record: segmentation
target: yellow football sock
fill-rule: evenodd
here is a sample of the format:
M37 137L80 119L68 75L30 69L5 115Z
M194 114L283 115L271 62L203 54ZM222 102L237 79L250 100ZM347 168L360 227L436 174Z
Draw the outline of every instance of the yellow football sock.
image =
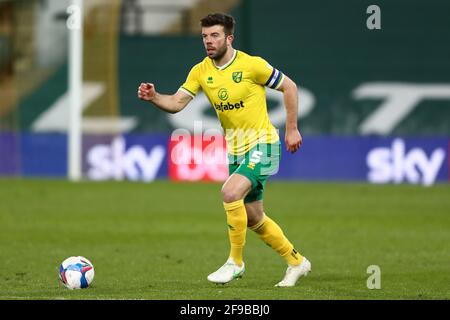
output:
M286 237L279 226L271 219L264 214L263 218L260 222L253 226L249 228L251 230L257 233L262 240L268 245L280 254L286 261L290 265L294 266L299 265L302 261L303 257L295 250L293 246Z
M223 203L227 216L228 231L230 243L230 257L233 258L234 262L240 266L242 265L243 259L243 251L245 243L246 232L247 226L247 215L243 199L236 201L228 203Z

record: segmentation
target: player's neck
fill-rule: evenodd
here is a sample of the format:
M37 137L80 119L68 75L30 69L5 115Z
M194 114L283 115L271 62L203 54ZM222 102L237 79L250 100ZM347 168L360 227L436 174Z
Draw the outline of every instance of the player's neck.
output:
M218 60L213 60L214 64L217 68L221 69L230 64L231 62L234 58L236 54L236 50L234 48L230 47L222 58Z

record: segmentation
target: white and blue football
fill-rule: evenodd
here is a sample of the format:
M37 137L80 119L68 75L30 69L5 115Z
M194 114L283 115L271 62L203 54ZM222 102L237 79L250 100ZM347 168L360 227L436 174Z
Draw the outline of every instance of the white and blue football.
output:
M59 273L59 277L66 288L71 289L83 289L88 287L92 282L94 278L94 266L89 260L82 256L72 256L63 261L60 266Z

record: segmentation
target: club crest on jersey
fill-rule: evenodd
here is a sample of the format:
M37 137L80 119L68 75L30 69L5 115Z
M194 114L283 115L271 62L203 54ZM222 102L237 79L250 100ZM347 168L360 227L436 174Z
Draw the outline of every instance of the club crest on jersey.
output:
M232 78L234 82L238 83L241 82L242 78L242 72L233 72L232 74Z

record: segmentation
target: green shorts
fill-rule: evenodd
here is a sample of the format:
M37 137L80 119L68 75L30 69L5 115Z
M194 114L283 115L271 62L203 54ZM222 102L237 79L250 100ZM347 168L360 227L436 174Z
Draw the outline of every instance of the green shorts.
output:
M239 156L228 154L229 168L229 174L237 173L246 177L250 180L252 185L250 191L244 199L245 203L256 201L262 199L266 183L268 177L277 173L278 172L281 153L281 145L279 141L278 142L271 144L260 143L251 149L245 154Z

